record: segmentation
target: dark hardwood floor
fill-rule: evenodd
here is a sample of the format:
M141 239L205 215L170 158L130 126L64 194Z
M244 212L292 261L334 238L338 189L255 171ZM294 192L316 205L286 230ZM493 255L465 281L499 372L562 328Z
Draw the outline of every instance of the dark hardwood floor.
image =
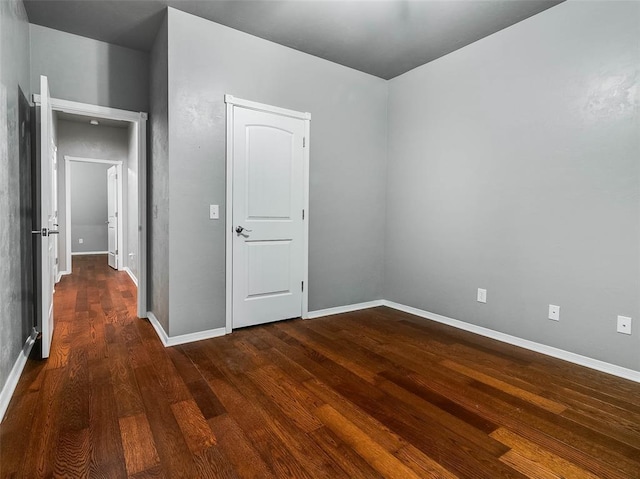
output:
M135 288L126 274L108 269L105 256L74 257L73 274L62 279L55 296L56 326L51 356L48 361L29 360L0 430L0 476L26 478L54 477L77 478L167 477L176 478L455 478L636 478L640 477L640 385L388 309L380 308L307 321L295 320L239 330L228 336L164 349L149 322L135 317Z

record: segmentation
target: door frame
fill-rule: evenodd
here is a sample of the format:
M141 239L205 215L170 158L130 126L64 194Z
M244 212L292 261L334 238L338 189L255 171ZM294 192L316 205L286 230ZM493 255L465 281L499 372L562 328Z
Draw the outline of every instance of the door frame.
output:
M67 269L64 274L71 274L72 259L71 228L72 219L70 195L71 193L71 163L109 164L117 167L117 182L118 228L118 252L117 257L118 271L124 271L121 251L124 240L124 233L123 229L124 219L124 215L120 213L125 211L123 203L122 185L122 170L123 160L108 160L76 157L65 155L65 202L66 222L65 226L66 244L66 252L65 254ZM92 252L78 254L91 254ZM103 252L94 252L98 254Z
M147 126L148 114L144 112L136 112L59 99L51 98L52 110L101 119L106 119L126 121L135 125L136 133L138 168L138 286L137 316L141 318L147 318L147 194ZM40 95L34 93L33 100L36 105L40 106Z
M303 280L305 286L302 293L301 318L308 319L308 260L309 250L308 246L309 238L309 164L310 128L311 114L307 112L300 112L242 99L227 94L223 97L226 104L226 197L225 230L226 276L225 281L226 289L226 318L225 329L227 334L231 333L233 328L233 227L233 142L234 106L252 110L280 115L304 120L306 144L303 150L303 206L305 214L303 225Z

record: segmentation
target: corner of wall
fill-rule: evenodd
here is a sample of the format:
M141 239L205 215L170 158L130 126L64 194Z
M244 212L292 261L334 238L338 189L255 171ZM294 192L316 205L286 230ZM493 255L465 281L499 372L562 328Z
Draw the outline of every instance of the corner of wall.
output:
M164 19L154 42L150 57L149 120L149 139L148 158L149 170L148 179L149 189L148 194L149 202L147 252L148 257L147 266L148 308L165 331L169 332L170 276L170 247L169 224L170 205L169 152L168 95L168 31L167 14Z

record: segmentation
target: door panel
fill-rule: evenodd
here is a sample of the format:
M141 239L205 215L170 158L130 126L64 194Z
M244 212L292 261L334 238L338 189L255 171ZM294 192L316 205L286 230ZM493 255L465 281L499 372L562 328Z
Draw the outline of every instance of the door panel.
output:
M233 228L242 227L242 231L233 233L232 314L234 328L301 316L302 310L302 283L304 271L303 245L304 235L302 213L304 201L304 166L303 143L306 121L270 113L234 107L233 132Z
M291 269L291 250L292 242L288 240L277 240L273 241L246 241L247 255L247 298L255 298L281 294L292 294L290 273Z
M246 127L247 143L247 178L248 182L247 195L247 219L291 219L292 198L291 194L295 155L293 154L294 138L293 133L275 128L259 125L250 125Z
M41 92L40 143L40 166L39 170L40 180L39 200L40 206L40 289L41 305L39 314L42 337L42 357L46 358L49 356L54 327L53 297L55 262L55 244L57 236L48 233L57 230L53 227L55 219L52 182L54 177L53 172L55 149L52 126L53 118L47 77L41 76L40 88Z
M117 172L117 166L113 166L107 169L107 177L108 187L107 191L108 195L108 218L107 222L108 230L108 262L109 266L115 269L118 269L118 195Z

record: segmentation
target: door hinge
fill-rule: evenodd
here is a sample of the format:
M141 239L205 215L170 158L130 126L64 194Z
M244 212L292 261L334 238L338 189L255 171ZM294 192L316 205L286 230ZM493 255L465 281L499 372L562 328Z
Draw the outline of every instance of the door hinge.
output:
M301 284L301 291L304 292L304 281L302 281Z
M303 208L302 213L302 218L304 221L305 217L305 211Z
M303 137L303 148L306 147L306 137Z
M117 219L118 215L118 212L115 212L115 216Z

